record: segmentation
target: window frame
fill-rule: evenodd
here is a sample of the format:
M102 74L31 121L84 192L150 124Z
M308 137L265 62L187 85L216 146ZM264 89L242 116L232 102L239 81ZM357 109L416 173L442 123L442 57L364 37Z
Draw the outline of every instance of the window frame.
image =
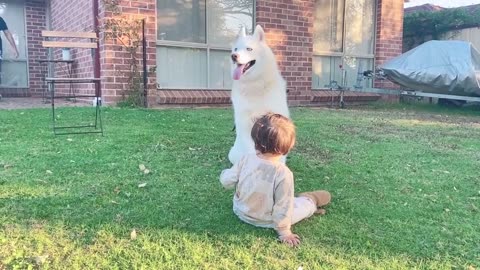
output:
M232 47L209 44L209 26L207 22L205 25L206 29L205 33L206 37L205 39L205 43L190 42L159 40L157 34L156 39L156 48L161 47L187 48L196 49L201 49L206 50L207 65L206 70L207 81L207 85L204 89L204 87L162 87L157 84L157 89L162 90L227 90L231 90L231 88L211 88L210 75L210 50L219 51L230 52ZM253 29L255 29L256 21L256 0L252 0L253 8L252 18L253 16L252 25ZM205 16L205 20L208 21L209 13L208 2L213 0L206 0Z
M30 88L30 78L29 55L29 45L28 34L27 19L27 15L26 0L3 0L6 2L14 3L22 5L23 13L23 18L25 38L25 54L26 58L8 59L3 58L2 61L3 62L7 61L16 63L20 62L21 63L26 62L26 86L12 86L8 85L0 84L0 88L5 89L25 89ZM6 46L11 46L3 33L2 35L2 40L4 49ZM7 24L8 27L8 21ZM3 67L2 70L3 73ZM21 48L16 48L19 49Z
M373 24L373 54L360 54L350 53L352 54L347 53L345 49L346 37L347 25L346 20L347 2L353 0L339 0L345 2L343 9L343 23L342 36L343 34L342 41L342 52L335 52L321 51L312 53L312 66L314 57L341 57L341 64L344 65L345 63L345 58L350 57L354 58L367 59L371 59L373 62L373 70L375 70L376 55L375 50L376 52L376 39L377 33L376 35L377 25L377 16L378 0L373 0L374 5L373 18L374 23ZM312 84L312 90L323 90L328 89L328 87L314 86ZM312 83L313 81L313 70L312 68Z

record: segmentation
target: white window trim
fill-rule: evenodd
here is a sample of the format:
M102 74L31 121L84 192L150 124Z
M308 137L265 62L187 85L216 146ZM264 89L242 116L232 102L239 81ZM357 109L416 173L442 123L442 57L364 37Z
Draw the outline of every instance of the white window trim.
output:
M207 83L207 87L162 87L157 84L157 89L160 90L232 90L229 88L210 88L210 50L219 51L223 51L227 52L231 51L231 47L217 45L213 44L209 44L209 35L208 23L206 23L206 29L205 33L206 35L206 39L205 43L186 42L174 41L163 40L159 40L157 35L156 47L166 47L183 48L202 49L206 50L207 56L207 65L206 69ZM254 30L256 23L256 0L253 0L253 10L252 14L253 20L252 25ZM207 21L209 17L209 9L205 7L205 17ZM208 7L208 2L212 0L206 0L206 7Z
M373 40L373 54L349 54L345 52L345 45L347 24L345 22L347 5L345 4L343 10L343 16L344 20L343 22L342 52L330 52L326 51L314 52L312 57L319 57L323 56L330 57L341 57L341 62L344 66L344 58L349 57L367 59L373 59L373 70L377 69L375 65L376 60L376 56L375 52L376 48L376 41L377 33L376 35L377 25L377 18L378 0L374 0L374 9L373 14L374 14L373 18L374 22L373 31L374 35ZM326 87L312 86L312 90L323 90L327 89ZM343 0L346 2L351 0ZM312 72L312 79L313 77L313 70Z

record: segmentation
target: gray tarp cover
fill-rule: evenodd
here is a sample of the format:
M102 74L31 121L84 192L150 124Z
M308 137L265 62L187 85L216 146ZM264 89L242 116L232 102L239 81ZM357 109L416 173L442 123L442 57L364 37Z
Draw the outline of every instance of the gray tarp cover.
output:
M415 90L434 93L467 96L480 96L480 54L470 43L461 41L429 41L385 63L380 69L384 72L388 79L410 89Z

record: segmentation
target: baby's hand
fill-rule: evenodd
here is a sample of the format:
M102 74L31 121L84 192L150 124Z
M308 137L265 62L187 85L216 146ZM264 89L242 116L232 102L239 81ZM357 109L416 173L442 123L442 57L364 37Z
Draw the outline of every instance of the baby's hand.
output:
M300 237L296 234L289 234L291 235L283 236L279 236L279 240L283 243L286 244L291 247L296 247L300 245Z

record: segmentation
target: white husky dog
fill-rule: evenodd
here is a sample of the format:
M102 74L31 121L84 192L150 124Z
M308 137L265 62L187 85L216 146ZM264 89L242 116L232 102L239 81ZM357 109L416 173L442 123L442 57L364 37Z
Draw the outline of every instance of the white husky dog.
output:
M252 36L247 36L243 27L232 47L232 75L233 81L231 97L234 110L234 115L236 131L236 140L228 155L230 162L234 165L243 155L251 153L255 153L254 143L251 137L251 131L255 119L269 112L277 113L289 117L289 111L287 103L286 82L281 76L273 53L266 43L265 38L265 34L261 26L257 25Z

